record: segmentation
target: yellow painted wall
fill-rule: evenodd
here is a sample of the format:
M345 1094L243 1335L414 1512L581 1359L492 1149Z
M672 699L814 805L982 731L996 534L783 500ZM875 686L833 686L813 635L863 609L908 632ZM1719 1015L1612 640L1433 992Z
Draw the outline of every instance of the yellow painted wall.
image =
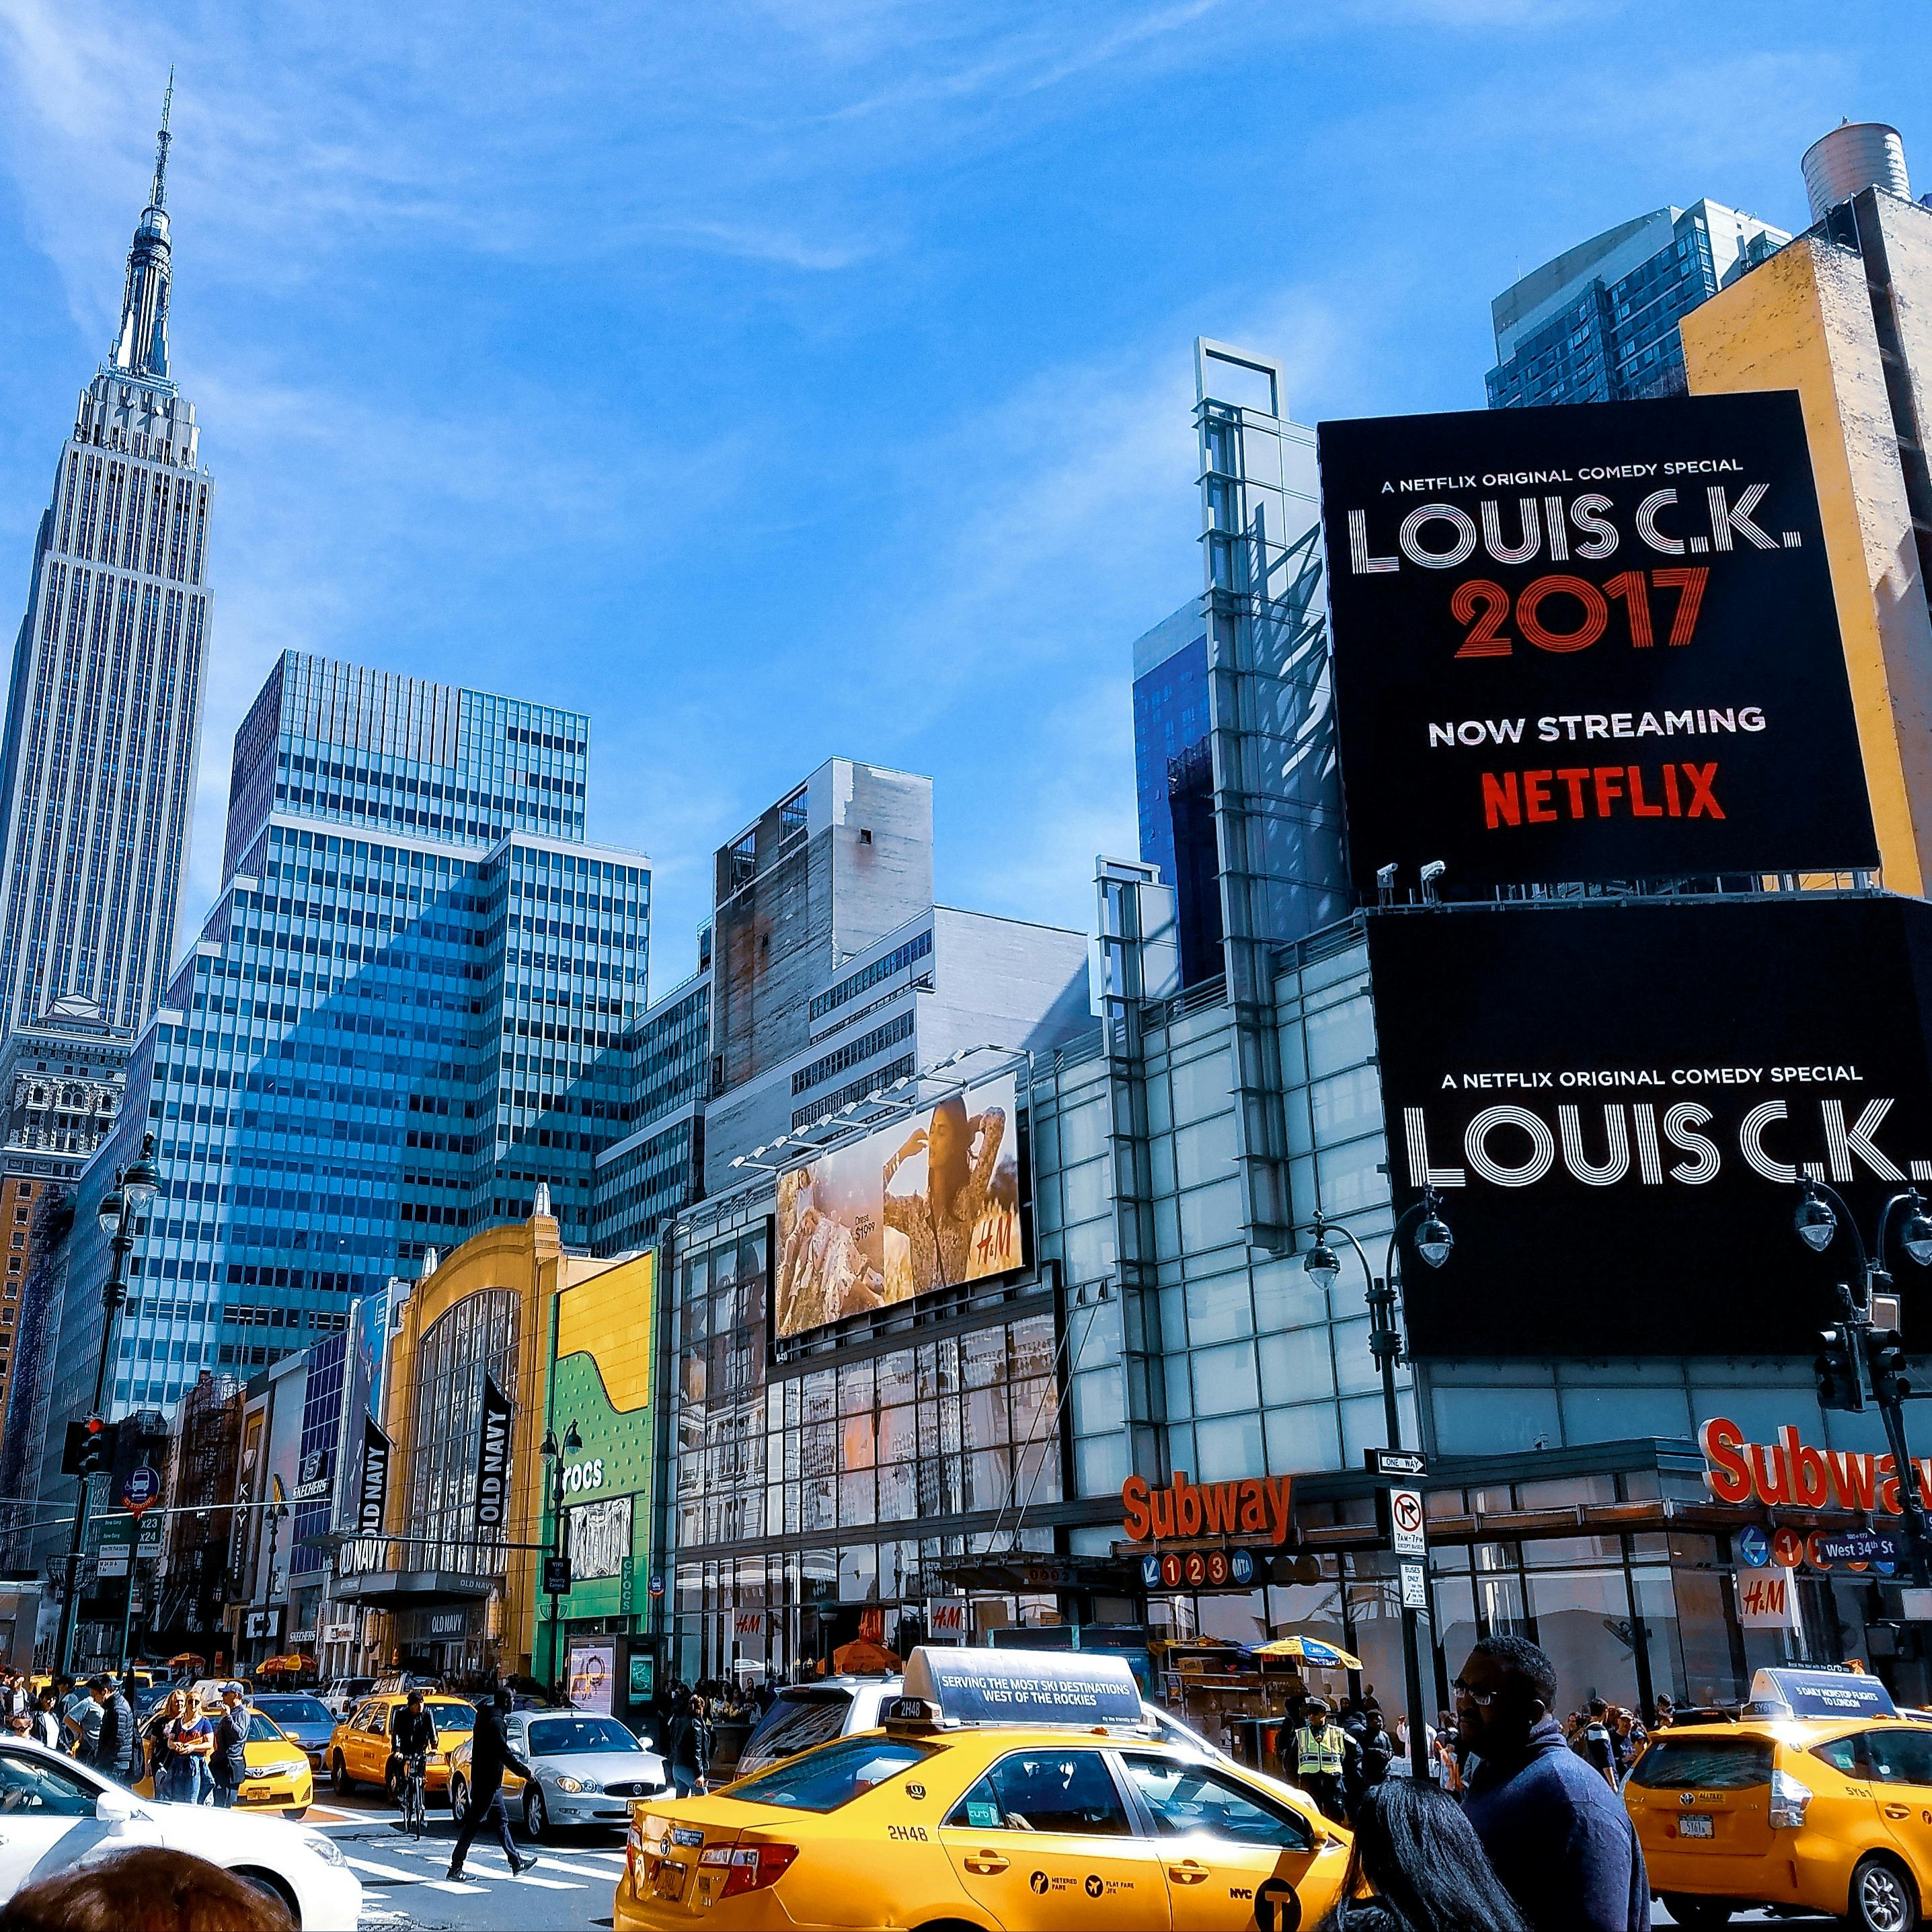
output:
M1798 241L1684 317L1682 329L1689 386L1693 394L1795 388L1801 396L1886 886L1896 891L1922 896L1932 865L1932 639L1862 262L1856 254L1813 239Z
M620 1412L632 1412L649 1403L653 1384L654 1255L646 1252L567 1288L558 1300L556 1359L581 1352L593 1356L611 1406Z

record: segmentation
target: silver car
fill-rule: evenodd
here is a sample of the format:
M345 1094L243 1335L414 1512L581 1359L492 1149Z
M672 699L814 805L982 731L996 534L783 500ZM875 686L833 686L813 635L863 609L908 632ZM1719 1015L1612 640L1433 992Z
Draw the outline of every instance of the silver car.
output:
M610 1717L581 1711L534 1709L513 1712L504 1721L510 1749L529 1764L535 1776L516 1791L514 1773L505 1780L506 1803L521 1803L525 1830L533 1838L543 1839L556 1829L598 1826L625 1828L630 1822L629 1801L665 1791L668 1782L664 1760L621 1723ZM470 1744L466 1741L454 1754L451 1772L452 1812L461 1820L470 1801Z

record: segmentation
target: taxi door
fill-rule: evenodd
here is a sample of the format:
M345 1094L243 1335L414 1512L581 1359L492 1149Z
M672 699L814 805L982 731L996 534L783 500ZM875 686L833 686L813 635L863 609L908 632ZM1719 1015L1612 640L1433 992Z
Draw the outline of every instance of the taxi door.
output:
M349 1776L361 1783L381 1784L386 1776L388 1755L388 1706L384 1700L371 1700L357 1712L344 1744L344 1754Z
M1888 1833L1912 1870L1922 1895L1932 1892L1932 1730L1918 1726L1875 1725L1858 1736L1864 1767L1870 1778L1874 1800Z
M1166 1932L1172 1924L1156 1844L1136 1834L1125 1802L1101 1751L1050 1745L1014 1750L998 1760L947 1814L939 1834L962 1890L1010 1932L1075 1932L1075 1928L1135 1928L1135 1932Z
M1130 1788L1151 1816L1168 1896L1173 1932L1285 1932L1320 1919L1339 1894L1347 1862L1337 1840L1319 1872L1310 1877L1330 1840L1295 1808L1219 1767L1159 1753L1126 1750L1120 1759Z

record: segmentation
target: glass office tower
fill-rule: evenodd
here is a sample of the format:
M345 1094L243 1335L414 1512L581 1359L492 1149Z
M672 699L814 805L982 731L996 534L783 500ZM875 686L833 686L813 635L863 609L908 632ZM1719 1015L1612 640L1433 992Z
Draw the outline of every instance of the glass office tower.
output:
M135 1051L117 1133L81 1181L58 1288L59 1336L46 1437L57 1456L62 1423L88 1400L107 1258L94 1214L113 1172L154 1131L165 1181L139 1240L110 1388L116 1406L175 1402L203 1367L245 1374L346 1324L351 1302L491 1222L527 1217L538 1183L546 1183L566 1242L587 1244L595 1154L624 1132L620 1043L646 999L650 862L584 837L588 721L584 715L288 652L237 733L223 891Z
M1664 208L1612 227L1538 268L1493 300L1492 308L1498 362L1485 378L1491 408L1683 394L1687 391L1680 318L1785 244L1791 237L1750 216L1706 200L1685 210Z

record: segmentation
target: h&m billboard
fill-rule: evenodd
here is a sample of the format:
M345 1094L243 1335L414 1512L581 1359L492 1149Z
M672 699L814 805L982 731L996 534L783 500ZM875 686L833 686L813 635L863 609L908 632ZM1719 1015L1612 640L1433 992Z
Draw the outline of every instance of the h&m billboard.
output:
M1868 1233L1883 1201L1915 1184L1932 1192L1932 1084L1926 1034L1932 1004L1932 907L1916 899L1792 896L1728 902L1616 902L1389 911L1370 915L1368 934L1391 1182L1399 1208L1433 1184L1456 1244L1442 1269L1404 1263L1404 1310L1414 1353L1430 1357L1808 1354L1837 1312L1832 1284L1854 1277L1853 1253L1844 1236L1822 1258L1799 1241L1792 1224L1802 1173L1831 1182L1847 1196Z
M1727 872L1843 870L1875 865L1877 851L1801 408L1796 392L1772 392L1325 422L1318 431L1338 725L1352 876L1366 896L1384 866L1412 885L1421 865L1442 860L1448 892L1498 884L1707 876Z
M960 1286L1025 1266L1019 1203L1016 1078L1010 1072L984 1082L784 1173L778 1184L773 1334L784 1339L868 1310L907 1302L942 1287Z

